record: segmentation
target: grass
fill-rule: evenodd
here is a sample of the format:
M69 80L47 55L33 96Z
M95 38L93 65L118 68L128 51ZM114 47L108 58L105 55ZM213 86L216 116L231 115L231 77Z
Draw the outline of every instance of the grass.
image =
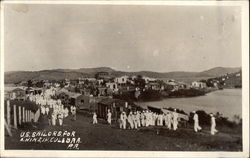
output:
M66 150L66 144L42 143L23 143L19 142L19 136L21 131L30 131L45 130L49 131L58 130L76 131L77 136L81 137L82 142L80 145L80 150L124 150L147 151L242 151L242 138L241 133L234 134L221 132L214 136L210 135L209 131L205 128L202 132L196 133L194 132L191 126L187 128L180 128L176 131L169 130L164 127L144 127L137 130L123 130L119 129L117 124L109 125L103 120L99 120L99 124L95 125L92 124L92 118L83 114L77 114L77 121L72 121L69 117L64 120L64 127L54 126L49 126L45 124L36 126L38 128L33 128L28 124L13 132L15 136L11 137L5 136L5 149L24 149L47 150ZM43 122L47 121L43 118Z

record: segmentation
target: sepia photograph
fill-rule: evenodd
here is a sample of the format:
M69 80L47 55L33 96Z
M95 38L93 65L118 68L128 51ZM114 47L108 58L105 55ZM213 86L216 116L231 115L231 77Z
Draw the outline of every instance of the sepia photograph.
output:
M249 47L248 42L249 26L247 22L249 3L245 1L234 1L217 3L209 2L188 2L180 3L176 2L120 1L67 2L43 1L24 2L20 1L4 1L1 5L1 137L1 152L2 156L14 155L32 157L37 157L42 155L33 153L44 153L56 151L62 157L69 156L82 156L81 152L90 152L88 156L99 153L96 157L108 155L105 151L109 151L114 156L141 156L145 157L174 156L199 157L211 153L211 157L249 157Z

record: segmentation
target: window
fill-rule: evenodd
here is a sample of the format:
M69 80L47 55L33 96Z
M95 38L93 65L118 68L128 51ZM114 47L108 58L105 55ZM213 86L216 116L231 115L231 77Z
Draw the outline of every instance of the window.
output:
M84 103L84 100L82 98L81 103Z

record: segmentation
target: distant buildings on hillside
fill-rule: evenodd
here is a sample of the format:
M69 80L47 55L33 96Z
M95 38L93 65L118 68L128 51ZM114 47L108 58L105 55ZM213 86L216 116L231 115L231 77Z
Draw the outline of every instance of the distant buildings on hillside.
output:
M39 81L35 80L23 81L15 85L5 87L5 98L15 100L25 100L31 94L35 95L43 93L46 91L53 89L53 91L45 93L56 93L55 96L59 98L66 104L71 104L78 105L83 107L90 102L90 98L97 97L107 97L111 98L115 95L120 94L124 94L128 92L134 92L134 96L139 96L143 92L150 90L162 92L172 92L177 91L181 89L188 89L192 88L195 89L218 88L238 88L242 87L242 71L230 74L226 74L215 78L211 78L204 80L194 81L190 84L188 84L171 79L166 81L160 80L155 78L151 78L146 76L134 76L122 75L118 77L113 77L107 72L100 72L95 75L95 78L89 78L67 79L58 81L52 80L54 81L45 80Z

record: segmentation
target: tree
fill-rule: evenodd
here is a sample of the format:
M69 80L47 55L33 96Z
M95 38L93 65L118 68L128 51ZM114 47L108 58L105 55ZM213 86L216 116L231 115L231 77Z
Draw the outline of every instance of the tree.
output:
M33 84L31 80L28 80L28 87L33 87Z
M135 85L141 88L144 88L146 84L145 80L143 79L141 75L140 76L139 74L135 80Z

